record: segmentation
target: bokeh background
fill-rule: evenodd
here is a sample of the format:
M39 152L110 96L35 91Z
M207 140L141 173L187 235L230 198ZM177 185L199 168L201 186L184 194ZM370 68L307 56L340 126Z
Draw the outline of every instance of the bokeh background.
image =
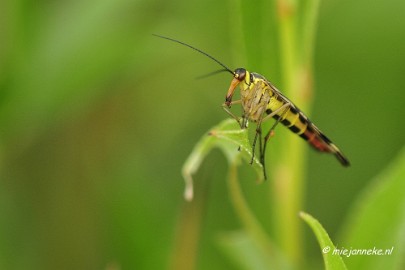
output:
M216 240L222 232L237 230L240 226L229 201L225 178L227 170L226 160L219 151L213 152L196 175L196 193L201 199L191 203L184 202L181 167L194 145L209 128L228 117L220 107L231 78L223 74L200 80L194 78L217 69L216 64L188 49L152 36L152 33L166 35L192 44L215 56L232 68L242 66L261 73L278 85L281 81L278 67L267 66L261 71L245 62L237 62L233 56L238 49L233 41L238 32L233 26L239 15L232 12L232 1L154 1L138 0L43 1L3 0L0 6L0 269L164 269L173 267L186 218L184 213L195 207L199 212L190 227L199 232L197 250L189 249L189 256L196 256L196 269L239 269L221 249ZM334 239L353 201L370 180L392 160L404 145L405 55L405 2L400 0L370 1L331 0L321 2L316 39L314 66L315 90L311 119L336 142L351 159L352 168L342 169L334 159L308 150L305 210L319 219ZM264 185L256 185L253 171L244 164L242 170L242 183L252 207L265 220L269 205L262 205ZM322 266L319 249L311 233L305 228L305 251L310 265ZM251 26L252 44L256 27Z

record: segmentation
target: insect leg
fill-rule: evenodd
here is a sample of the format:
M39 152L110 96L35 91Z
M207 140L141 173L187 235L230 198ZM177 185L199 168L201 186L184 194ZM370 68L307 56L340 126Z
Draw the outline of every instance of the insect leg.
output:
M282 110L282 112L278 118L268 132L264 138L264 144L263 149L261 149L260 163L261 162L263 166L264 169L265 167L265 154L267 143L269 139L272 135L275 128L278 124L281 121L288 111L291 105L290 103L286 103L278 109L264 118L263 120L265 120L269 119L269 116L274 116L274 115ZM265 180L266 178L266 173L265 175ZM265 169L264 172L265 174Z
M291 104L290 103L286 103L271 113L267 115L267 116L263 118L261 122L263 122L269 119L270 119L280 112L284 112L282 114L283 117L284 115L288 110L291 106Z
M257 123L256 133L254 139L252 146L252 157L250 163L252 166L255 155L255 152L256 144L258 136L260 137L259 140L260 140L259 144L260 152L260 163L262 164L263 168L264 178L267 179L264 160L264 155L267 141L270 136L270 132L274 130L275 127L280 120L288 110L288 109L290 105L291 104L287 103L282 106L271 113L265 117L259 117L261 118ZM261 124L275 115L280 112L283 112L281 117L278 119L264 139L264 147L263 144L262 131Z
M257 142L258 135L260 135L260 141L262 137L261 122L258 122L256 130L256 133L253 141L252 148L252 155L250 163L251 166L253 163L254 158L255 154L256 140ZM260 149L261 147L261 140L260 142ZM261 152L261 149L260 150Z
M264 161L264 154L265 149L263 147L263 142L262 133L260 132L259 144L260 152L260 163L262 164L264 179L267 180L267 176L266 169Z
M222 104L222 108L233 118L238 122L241 127L242 128L243 128L242 125L243 124L240 117L236 116L235 114L230 111L229 106L235 104L240 104L241 102L241 100L234 100L236 101L232 101L228 107L228 104L224 103Z

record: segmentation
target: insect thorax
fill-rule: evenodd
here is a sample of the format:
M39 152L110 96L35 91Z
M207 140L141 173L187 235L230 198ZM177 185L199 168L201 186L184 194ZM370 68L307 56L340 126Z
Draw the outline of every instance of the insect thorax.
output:
M241 94L241 99L243 110L243 116L248 119L252 121L256 122L263 118L264 115L273 93L268 85L262 77L254 76L257 74L251 74L252 78L249 84L244 81L240 84Z

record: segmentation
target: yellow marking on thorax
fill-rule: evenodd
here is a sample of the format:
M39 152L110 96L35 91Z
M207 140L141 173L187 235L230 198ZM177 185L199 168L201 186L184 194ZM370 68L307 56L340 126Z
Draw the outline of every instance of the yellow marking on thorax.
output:
M269 87L262 79L254 78L253 82L250 82L250 73L248 78L240 84L242 105L244 112L244 116L249 119L253 121L257 121L261 119L265 113L270 99L273 93L269 91Z

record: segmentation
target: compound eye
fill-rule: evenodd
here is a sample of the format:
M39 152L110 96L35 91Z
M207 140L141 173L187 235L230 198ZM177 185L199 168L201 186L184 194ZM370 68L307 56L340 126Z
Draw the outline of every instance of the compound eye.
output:
M239 68L235 70L235 79L236 77L239 81L243 81L245 79L246 75L246 70L243 68Z

